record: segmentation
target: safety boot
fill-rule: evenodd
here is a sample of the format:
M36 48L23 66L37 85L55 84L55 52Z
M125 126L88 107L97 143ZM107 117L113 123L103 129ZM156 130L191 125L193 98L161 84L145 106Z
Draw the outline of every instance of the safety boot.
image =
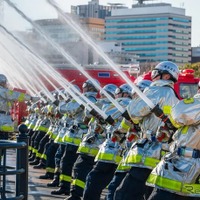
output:
M60 188L51 192L51 194L56 195L68 195L71 193L66 189L67 188L61 187Z
M59 177L60 173L55 173L54 176L54 178L52 182L48 183L47 182L47 187L55 187L59 186Z
M28 163L31 165L38 165L40 163L40 159L36 157L34 161Z
M32 153L32 156L28 159L30 163L31 162L35 160L35 158L36 154L34 153Z
M39 179L53 179L54 177L54 173L46 172L46 174L44 175L39 176Z
M46 167L47 166L43 163L41 162L37 165L33 166L34 169L45 169Z

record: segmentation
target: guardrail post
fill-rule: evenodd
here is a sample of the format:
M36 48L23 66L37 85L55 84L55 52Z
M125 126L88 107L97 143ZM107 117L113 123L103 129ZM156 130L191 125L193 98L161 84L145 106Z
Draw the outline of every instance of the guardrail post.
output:
M28 198L28 150L29 138L27 134L27 126L24 124L20 124L18 128L19 130L19 134L17 137L17 142L24 142L27 144L26 147L21 149L17 149L17 157L16 168L18 169L22 168L26 171L25 172L21 174L17 174L16 177L16 196L24 195L24 200L27 200Z

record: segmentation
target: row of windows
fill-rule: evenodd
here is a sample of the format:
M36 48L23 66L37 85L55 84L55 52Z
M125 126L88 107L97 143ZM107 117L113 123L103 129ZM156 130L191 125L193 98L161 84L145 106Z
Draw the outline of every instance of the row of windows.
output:
M111 40L111 41L115 40L113 41L118 40L124 40L139 39L152 39L165 38L172 37L170 38L185 40L189 40L190 38L189 36L187 37L172 36L168 35L170 36L166 35L154 35L146 36L148 35L143 35L141 36L129 36L113 37L107 37L106 35L106 40Z
M106 22L110 23L117 22L117 23L132 22L142 22L147 21L145 22L150 21L157 21L164 20L168 20L168 17L161 17L159 18L142 18L128 19L106 19L105 22L108 23Z
M189 55L179 54L174 53L172 54L168 53L164 52L165 53L140 53L142 54L138 53L140 54L136 54L142 58L143 56L143 58L146 57L155 57L166 56L166 57L170 56L179 57L183 57L187 58L188 56ZM141 61L140 58L137 60Z
M167 29L156 29L152 30L131 30L115 31L106 31L106 34L117 34L115 35L124 34L131 34L146 33L153 33L166 32L164 33L168 32L171 32L179 34L188 34L186 35L191 34L187 31L185 32L183 31L178 31L170 29L169 30Z
M123 50L128 51L149 51L164 50L169 50L167 49L171 50L184 52L188 52L188 49L184 48L180 48L166 47L162 46L164 47L142 47L144 48L139 47L141 48L137 47L138 48L131 47L127 48L127 47L122 48Z
M175 18L171 17L173 18L169 17L171 18L165 17L159 17L153 18L147 17L149 18L141 18L127 19L123 18L125 19L106 19L105 22L108 23L117 23L115 22L119 23L134 22L145 22L156 21L167 20L171 20L175 21L188 23L192 21L189 19L181 18L177 18L173 17Z
M170 23L166 23L164 24L140 24L124 25L107 25L107 23L105 27L106 29L111 28L121 29L128 28L144 28L151 27L166 26L170 26L180 28L186 29L190 29L191 27L191 25L175 24Z
M165 44L169 44L167 43L172 44L184 46L188 46L190 44L181 42L166 41L147 41L145 42L122 42L122 45L126 46L137 45L150 45Z
M162 50L166 50L169 48L167 47L148 47L146 48L122 48L123 50L128 51L149 51Z
M128 25L105 25L105 28L115 28L119 29L130 28L138 28L151 27L164 26L168 26L168 23L164 24L142 24Z

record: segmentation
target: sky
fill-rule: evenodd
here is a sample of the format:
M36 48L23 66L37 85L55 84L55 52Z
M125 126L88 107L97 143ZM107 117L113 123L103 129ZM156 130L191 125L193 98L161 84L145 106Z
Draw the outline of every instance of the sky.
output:
M199 19L200 15L199 11L200 5L200 0L153 0L155 1L150 0L149 3L153 2L157 3L162 2L173 4L171 6L184 8L187 16L191 16L192 18L192 47L200 46L200 24ZM56 16L56 12L55 11L51 6L47 4L46 0L36 0L32 1L28 0L10 0L13 2L28 15L32 17L32 19L49 18ZM63 11L70 12L70 9L72 5L88 4L88 0L54 0L62 7ZM6 25L14 27L16 26L20 27L20 23L21 24L19 19L16 23L9 23L9 19L12 18L12 20L17 18L14 14L13 10L6 6L8 5L6 3L4 6L4 16L5 14L4 20L5 18ZM122 3L126 6L130 8L133 3L137 3L136 1L132 0L99 0L101 6L102 5L108 5L108 3Z

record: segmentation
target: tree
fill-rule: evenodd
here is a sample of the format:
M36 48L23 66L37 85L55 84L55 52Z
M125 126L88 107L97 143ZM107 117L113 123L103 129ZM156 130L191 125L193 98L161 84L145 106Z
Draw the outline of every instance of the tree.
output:
M196 76L194 77L199 77L200 79L200 62L192 64L187 64L184 66L180 67L180 70L189 69L193 69L195 71L194 75Z

